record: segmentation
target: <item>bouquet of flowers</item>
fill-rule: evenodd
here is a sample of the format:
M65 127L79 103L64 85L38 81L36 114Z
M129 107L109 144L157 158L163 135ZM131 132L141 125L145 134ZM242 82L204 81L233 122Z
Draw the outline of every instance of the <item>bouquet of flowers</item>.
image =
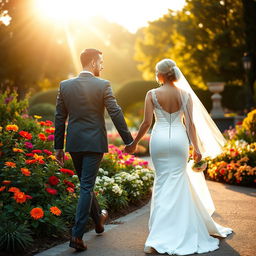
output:
M207 161L202 159L201 161L197 162L192 165L192 170L196 172L203 172L207 167Z

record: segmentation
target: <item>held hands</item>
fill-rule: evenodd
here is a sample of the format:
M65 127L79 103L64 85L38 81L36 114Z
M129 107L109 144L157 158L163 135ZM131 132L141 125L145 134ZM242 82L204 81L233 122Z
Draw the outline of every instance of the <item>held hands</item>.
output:
M129 154L131 154L135 152L137 147L137 144L133 142L131 145L127 146L126 145L124 151Z
M57 149L55 153L56 160L61 167L65 166L64 165L64 153L63 149Z

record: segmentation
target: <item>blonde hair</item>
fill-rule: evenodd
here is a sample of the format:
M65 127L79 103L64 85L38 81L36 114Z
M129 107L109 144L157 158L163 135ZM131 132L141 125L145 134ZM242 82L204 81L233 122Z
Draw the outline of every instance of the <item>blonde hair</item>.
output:
M178 69L175 62L173 60L169 59L164 59L160 61L156 64L156 71L161 74L164 75L165 79L170 82L174 82L178 81L179 77L178 73Z

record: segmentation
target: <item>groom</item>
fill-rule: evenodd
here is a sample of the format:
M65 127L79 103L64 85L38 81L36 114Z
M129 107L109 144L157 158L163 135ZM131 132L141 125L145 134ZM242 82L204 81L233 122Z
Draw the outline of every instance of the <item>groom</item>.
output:
M64 144L65 124L68 117L68 122L66 144L66 151L70 153L80 182L80 195L76 212L75 224L72 229L72 235L69 246L75 248L77 251L86 250L87 246L82 239L87 221L90 214L95 223L95 229L96 233L100 233L104 232L104 225L108 215L106 210L101 211L93 191L98 170L104 153L108 151L107 133L105 128L104 109L106 108L115 126L126 145L132 144L133 139L128 129L121 109L117 103L112 91L109 81L98 78L103 68L103 57L101 51L94 49L86 49L81 53L80 58L83 69L79 76L61 82L57 97L55 121L55 138L54 147L56 151L56 158L60 165L64 165Z

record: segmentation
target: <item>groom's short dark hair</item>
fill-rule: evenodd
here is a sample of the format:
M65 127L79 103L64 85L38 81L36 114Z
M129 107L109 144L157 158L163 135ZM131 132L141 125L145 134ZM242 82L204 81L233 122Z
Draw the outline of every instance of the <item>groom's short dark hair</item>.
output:
M89 64L93 59L97 59L100 54L101 56L102 52L96 49L90 48L89 49L85 49L80 55L80 60L83 67Z

